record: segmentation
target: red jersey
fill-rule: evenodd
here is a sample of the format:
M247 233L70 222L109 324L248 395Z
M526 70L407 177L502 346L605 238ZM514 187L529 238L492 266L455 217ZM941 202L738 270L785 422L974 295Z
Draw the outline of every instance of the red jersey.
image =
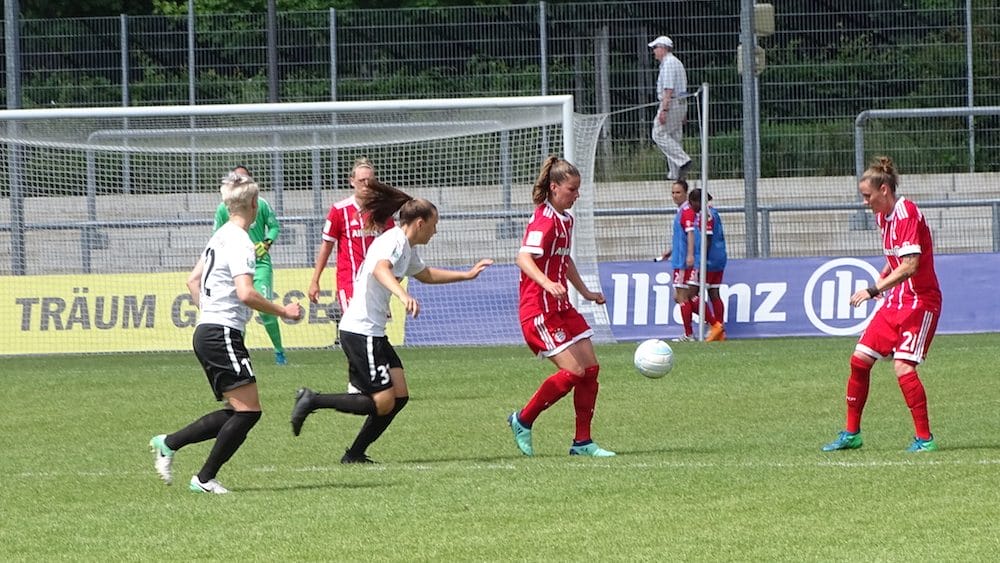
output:
M337 289L349 300L353 293L353 281L360 269L368 249L375 238L385 230L394 226L394 221L390 218L384 227L366 231L364 224L367 214L362 214L355 197L351 196L332 205L327 217L322 235L323 239L337 244L337 258L336 267Z
M537 207L527 227L519 252L527 252L533 255L536 265L551 280L561 284L568 289L567 274L569 263L574 219L571 214L560 214L547 202ZM573 309L572 305L568 299L556 299L521 271L519 291L519 318L521 322L548 313Z
M689 204L685 203L679 210L681 226L685 233L693 231L700 226L699 223L699 219L700 213L695 212L693 208Z
M890 271L896 269L904 256L919 254L919 265L915 273L908 279L889 290L885 297L883 307L899 309L923 309L935 312L941 311L941 292L934 268L933 247L930 230L922 214L913 202L900 197L896 202L891 213L887 216L881 213L875 213L876 222L882 231L884 253L887 259Z

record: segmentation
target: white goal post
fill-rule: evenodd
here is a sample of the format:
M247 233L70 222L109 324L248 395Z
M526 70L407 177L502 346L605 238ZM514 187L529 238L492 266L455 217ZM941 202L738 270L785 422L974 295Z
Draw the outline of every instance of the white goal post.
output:
M324 272L321 303L309 304L305 298L324 219L331 204L351 194L346 178L356 157L370 158L381 180L436 203L442 216L438 234L421 252L428 264L462 269L487 256L498 263L476 282L443 286L413 285L412 291L427 302L417 321L396 314L389 335L397 343L421 345L518 343L522 340L516 317L517 275L513 264L531 205L531 188L544 157L556 153L577 164L583 176L582 196L575 205L578 266L591 284L597 284L593 212L593 166L597 137L605 116L575 116L572 96L106 108L0 110L0 275L14 297L0 306L0 336L11 342L6 354L187 350L195 315L183 282L210 234L220 178L235 165L247 165L282 222L282 233L272 250L278 300L301 300L307 307L306 320L282 324L284 345L291 349L331 345L335 338L334 259ZM271 347L263 328L252 322L247 341L253 349Z

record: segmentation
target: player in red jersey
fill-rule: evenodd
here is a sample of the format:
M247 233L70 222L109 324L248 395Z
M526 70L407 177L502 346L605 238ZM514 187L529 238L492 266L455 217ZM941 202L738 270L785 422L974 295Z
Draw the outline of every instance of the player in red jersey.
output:
M543 164L538 178L533 188L532 199L537 206L525 233L516 261L521 270L519 292L519 319L526 342L534 354L550 359L559 369L544 381L524 408L509 415L508 419L517 445L523 454L533 456L531 430L534 422L543 411L573 390L576 419L575 438L569 451L570 455L609 457L615 454L598 446L591 438L591 423L598 393L599 366L591 340L593 330L569 300L568 283L586 300L605 304L603 293L590 291L584 283L571 256L574 217L567 212L578 198L581 179L578 169L572 163L550 155Z
M671 247L662 254L660 260L670 259L673 270L673 283L676 303L680 306L684 335L673 340L677 342L693 341L692 312L690 304L692 296L692 285L697 286L697 273L693 268L694 245L695 241L693 233L694 215L688 203L688 183L682 179L674 181L671 187L672 200L678 207L673 223ZM691 230L687 232L685 224L690 224ZM689 254L692 266L687 266Z
M706 266L704 274L707 301L705 305L705 322L710 327L705 341L724 341L726 337L723 323L724 315L724 306L719 289L722 284L724 268L727 261L727 257L721 219L710 205L705 215L705 231L708 248L706 256ZM688 199L690 210L695 215L693 235L698 249L695 258L696 262L700 257L702 210L701 206L702 190L698 187L690 192ZM700 298L700 276L695 275L696 282L691 292L689 319L691 313L698 312L701 307ZM706 193L706 199L711 202L712 196ZM700 265L695 271L700 271Z
M394 226L393 218L389 218L384 225L376 225L372 228L365 228L366 214L361 211L359 200L368 180L375 177L374 167L367 158L359 158L355 162L348 181L354 190L352 195L332 205L328 214L322 235L323 239L317 253L312 279L308 291L310 302L317 303L320 291L320 279L334 247L337 247L336 281L337 299L342 313L346 310L353 294L353 281L360 269L368 249L376 237L386 230Z
M860 421L868 393L871 368L876 360L892 355L897 379L914 422L915 437L907 452L933 451L939 449L929 428L926 394L915 367L924 360L934 336L941 309L941 292L934 268L933 247L930 230L923 215L914 203L896 194L899 177L892 160L884 156L878 158L865 172L859 184L859 190L865 202L873 211L883 238L883 251L888 261L875 285L851 295L851 305L858 306L868 300L883 296L882 304L861 336L850 361L851 371L847 386L847 425L834 442L823 446L824 451L861 448Z

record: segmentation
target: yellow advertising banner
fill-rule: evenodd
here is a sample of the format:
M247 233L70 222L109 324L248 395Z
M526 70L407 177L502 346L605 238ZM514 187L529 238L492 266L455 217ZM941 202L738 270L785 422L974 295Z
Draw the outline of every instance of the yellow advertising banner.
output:
M198 314L185 285L187 271L155 274L0 276L5 296L0 305L0 355L191 350L191 340ZM306 312L301 321L281 321L282 340L285 348L314 348L331 346L335 339L338 308L333 292L334 273L326 273L325 278L331 282L331 287L321 293L318 304L308 302L307 291L312 269L290 269L275 271L275 286L288 290L277 293L276 301L280 303L301 302ZM405 314L398 300L392 299L392 319L387 328L390 341L397 345L403 342ZM247 326L246 343L252 349L271 348L271 343L257 315Z

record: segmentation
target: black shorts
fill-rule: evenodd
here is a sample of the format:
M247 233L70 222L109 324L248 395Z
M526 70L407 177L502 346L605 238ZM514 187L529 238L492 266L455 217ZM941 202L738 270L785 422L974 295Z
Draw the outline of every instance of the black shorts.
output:
M203 368L217 401L223 400L223 393L242 386L256 382L252 369L249 353L244 344L243 335L240 331L225 326L212 324L197 325L193 338L194 351Z
M403 367L400 359L391 345L387 337L366 336L341 330L340 335L340 345L349 362L349 382L364 394L369 395L392 387L389 369Z

